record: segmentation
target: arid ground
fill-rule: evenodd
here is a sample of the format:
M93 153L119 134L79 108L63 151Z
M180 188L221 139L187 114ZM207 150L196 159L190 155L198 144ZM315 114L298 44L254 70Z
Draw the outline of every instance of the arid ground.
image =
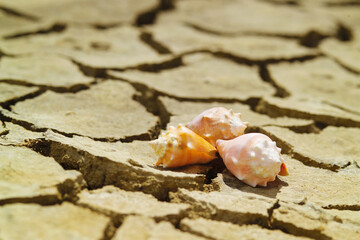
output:
M49 239L209 239L213 240L228 239L360 239L360 1L351 0L71 0L0 0L0 144L0 240ZM267 134L281 149L291 175L278 177L266 187L249 187L226 170L220 158L207 164L168 169L153 166L157 159L149 143L168 127L188 122L204 110L216 106L222 106L242 114L242 119L250 123L247 131Z

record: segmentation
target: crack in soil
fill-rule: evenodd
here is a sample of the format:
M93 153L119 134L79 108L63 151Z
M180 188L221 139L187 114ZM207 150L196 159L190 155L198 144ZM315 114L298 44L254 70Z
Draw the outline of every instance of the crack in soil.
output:
M53 128L43 127L39 127L31 123L24 120L15 119L15 118L4 115L0 109L0 119L3 121L12 123L20 126L26 129L27 130L35 132L41 132L43 133L49 130L67 137L71 138L75 136L81 137L85 137L91 139L95 141L104 142L122 142L127 143L132 142L137 140L140 141L147 141L152 140L153 132L155 132L156 131L152 129L156 129L158 124L151 128L148 133L143 133L135 135L125 136L121 138L106 138L108 137L101 138L97 138L83 135L76 133L71 133L61 131Z
M19 102L24 101L28 99L32 99L37 97L41 95L46 92L46 89L40 89L36 91L19 97L14 98L4 102L0 103L0 107L2 107L7 110L11 111L11 106L12 106Z
M78 66L79 70L86 76L98 78L112 78L105 73L109 70L118 71L134 70L138 70L148 72L158 72L169 69L176 68L183 65L182 58L181 56L173 56L175 57L170 59L162 62L149 64L150 63L143 63L133 66L126 67L122 68L99 68L87 66L83 64L72 59L71 60L74 64Z
M286 89L278 84L272 77L266 65L261 65L263 64L259 65L259 74L262 80L271 84L276 90L275 97L285 98L291 95Z
M14 79L0 79L0 83L6 83L11 85L15 85L29 87L37 87L43 90L47 90L52 91L58 93L77 93L81 91L89 89L92 85L99 83L99 82L98 78L93 81L86 84L77 84L69 86L52 86L41 84L36 84L22 80Z
M338 58L325 54L323 55L329 58L334 61L345 70L351 73L359 75L360 73L360 71L358 70L356 70L352 68L341 62Z
M101 240L111 240L115 235L117 228L112 220L111 219L109 223L104 230L103 236Z
M8 15L17 17L25 19L30 21L37 22L39 19L37 17L26 14L10 8L4 6L0 6L0 10L4 12L5 14L9 14Z
M208 34L219 36L227 36L231 37L242 36L256 36L273 37L287 39L300 39L301 37L302 36L296 35L276 34L269 33L255 32L247 31L235 33L230 33L217 31L208 29L205 27L200 26L196 24L188 22L185 22L184 25L189 27L197 31L202 32Z
M262 0L260 1L265 2L276 5L289 5L295 7L296 7L300 6L299 2L296 0L279 1L273 0Z
M343 111L354 114L359 115L360 115L360 111L355 111L344 107L330 102L326 100L324 100L321 102L327 105L331 106L335 108L337 108Z
M64 31L67 27L67 25L62 23L55 23L55 24L47 28L34 31L19 33L11 35L6 35L8 36L2 37L6 40L13 39L30 36L34 35L38 35L54 33L55 32L60 33Z
M329 125L334 126L353 127L360 128L360 122L358 121L338 116L333 116L322 114L311 113L300 110L284 107L280 107L276 105L270 103L263 99L261 99L259 103L256 107L256 112L261 113L273 118L278 117L285 117L305 119L312 120L321 124L323 124L328 127Z
M338 23L337 35L336 33L336 35L338 40L346 42L347 41L351 41L353 38L353 33L351 29L342 23ZM359 4L360 6L360 1Z
M161 54L171 54L171 52L168 47L167 47L163 44L155 40L154 41L153 34L152 34L148 32L143 31L140 36L140 40L141 39L143 43L147 44L149 46L158 53Z
M329 7L347 7L352 6L356 7L360 6L360 2L355 0L354 1L334 2L330 2L326 3L326 6Z
M328 209L345 210L356 211L360 211L360 205L327 205L329 206L324 206L321 208Z
M331 240L332 238L326 235L321 232L321 229L310 229L312 230L302 228L295 225L295 224L288 222L278 221L274 221L273 224L273 229L277 229L289 234L302 237L307 237L312 239L321 240Z
M273 205L272 207L268 209L268 227L272 228L270 227L272 227L273 215L274 210L280 208L280 204L278 199Z
M286 126L275 124L267 124L260 126L263 127L273 126L281 128L285 128L292 131L292 132L297 133L317 133L317 134L321 132L322 130L323 129L319 129L316 125L316 123L312 123L308 125L298 126ZM248 127L250 132L254 132L255 131L250 128L252 127Z
M141 26L154 24L155 20L156 22L157 15L164 11L167 11L175 9L174 0L157 0L159 1L158 6L146 12L139 14L135 22L136 27L137 26Z
M9 134L9 130L7 129L6 129L1 132L0 133L0 137L5 136ZM4 122L2 122L2 124L5 128L4 123Z
M8 204L25 203L29 203L38 204L44 206L53 205L61 203L61 200L55 195L41 195L43 196L29 197L9 198L0 200L0 206L6 205Z
M240 36L256 36L271 37L285 39L294 39L298 40L299 45L310 48L317 48L321 42L323 40L327 38L336 38L342 41L350 41L353 35L351 29L347 27L341 23L338 24L337 32L333 35L325 35L313 30L311 30L303 35L298 35L276 34L271 33L253 32L249 32L249 31L237 33L228 33L211 30L189 22L186 22L183 24L197 31L208 34L219 36L227 36L231 37Z
M322 56L322 54L309 54L297 57L283 58L270 58L262 60L255 60L240 56L225 52L217 51L214 52L206 50L208 53L212 53L215 56L225 58L231 60L232 60L237 63L246 65L251 66L255 65L262 66L260 65L275 64L285 62L290 62L288 63L297 62L303 62L315 59Z

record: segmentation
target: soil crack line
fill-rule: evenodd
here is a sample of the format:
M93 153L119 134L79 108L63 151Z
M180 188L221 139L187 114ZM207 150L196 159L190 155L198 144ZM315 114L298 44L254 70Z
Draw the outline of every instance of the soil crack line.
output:
M4 6L0 6L0 10L1 10L5 13L9 15L21 18L28 20L33 21L35 22L39 20L37 17L33 16L23 13L19 12L15 10Z
M174 9L174 0L157 0L159 1L158 6L146 12L139 14L135 22L136 27L137 26L140 26L154 24L158 15L159 14L163 11L166 11Z
M140 40L141 39L143 43L147 44L149 46L158 53L161 54L171 54L171 52L168 47L167 47L163 44L155 40L154 39L152 34L148 32L143 31L140 36Z
M309 120L313 120L318 123L323 124L327 126L331 125L332 126L355 127L360 128L360 122L358 121L338 116L334 116L322 114L311 113L285 107L280 107L270 103L263 99L261 99L255 110L256 112L261 113L273 118L278 117L285 117L305 119Z
M329 206L325 206L321 208L328 209L345 210L356 211L360 211L360 205L327 205Z
M30 99L36 98L37 97L41 95L46 92L46 89L40 89L36 91L25 95L20 97L14 98L4 102L0 103L0 106L7 110L11 111L11 106L15 105L16 103Z
M272 228L273 216L272 216L275 209L276 209L280 208L280 204L278 199L273 205L272 207L268 209L268 227Z
M258 36L275 38L286 39L293 39L298 40L299 45L310 48L317 48L321 42L323 40L327 38L336 38L342 41L349 41L352 37L352 33L350 29L346 27L341 23L338 24L337 32L333 35L328 35L322 34L316 31L312 30L302 35L295 35L279 34L259 32L252 32L250 31L234 33L228 33L211 30L195 24L187 22L183 24L197 31L208 34L212 35L221 36L235 37L240 36Z
M65 87L59 86L60 87L55 86L51 86L42 84L36 84L28 82L23 80L13 79L0 79L0 83L6 83L11 85L15 85L29 87L37 87L44 90L48 90L59 93L77 93L81 91L91 88L89 87L98 83L98 80L96 79L93 81L89 83L85 84L77 84L70 86Z
M272 78L266 65L260 64L259 67L259 74L262 80L271 84L276 90L275 97L285 98L291 95L285 88L276 83L276 81Z
M352 6L356 7L360 6L360 2L355 0L356 1L350 1L334 2L330 2L326 3L326 6L331 7L348 7Z
M48 34L56 32L59 33L63 32L67 27L65 24L60 23L56 23L48 28L37 30L39 31L30 32L26 32L10 35L5 36L4 39L8 40L10 39L14 39L28 36L35 35Z

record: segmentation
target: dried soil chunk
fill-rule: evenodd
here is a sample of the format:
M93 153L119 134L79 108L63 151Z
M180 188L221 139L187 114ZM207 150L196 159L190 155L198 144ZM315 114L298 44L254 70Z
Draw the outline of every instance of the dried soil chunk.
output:
M7 134L8 134L8 129L6 128L5 127L3 124L0 124L0 137L2 137Z
M343 25L351 30L353 30L357 28L359 28L360 21L359 10L360 3L358 0L356 6L356 1L343 0L344 3L348 3L348 5L339 6L335 7L323 7L318 9L326 14L330 15L336 19ZM333 3L337 3L341 5L338 0L333 0ZM311 0L308 2L316 2Z
M360 211L348 210L326 209L328 210L324 210L328 213L335 216L343 221L345 221L356 225L360 225ZM359 209L360 205L357 205L359 206L355 206Z
M17 36L15 35L31 32L35 32L40 30L45 29L51 28L52 25L53 24L47 21L45 22L40 22L29 20L22 18L8 15L0 11L0 38L5 37ZM1 6L1 3L3 0L0 3Z
M70 60L58 56L45 54L38 54L36 55L24 56L15 58L5 57L1 58L0 73L0 79L13 80L18 80L32 84L60 87L69 87L78 84L85 84L91 82L92 79L83 75L80 71L77 66L73 64Z
M348 111L342 110L338 107L332 106L320 99L311 98L291 97L284 99L277 98L273 97L264 97L260 102L256 109L260 112L265 113L273 117L286 116L290 117L311 119L319 122L331 125L353 127L360 127L360 115L355 112L353 113Z
M226 59L216 58L206 54L194 54L183 58L187 65L173 69L161 71L157 73L143 72L136 70L131 70L123 72L109 71L110 75L128 80L132 82L145 84L148 86L161 92L182 98L215 98L236 99L245 100L250 97L259 97L273 94L274 90L271 85L261 80L258 74L258 69L255 67L243 66Z
M279 230L271 230L263 228L257 225L246 225L240 226L229 223L223 222L204 219L205 218L191 219L186 218L181 221L180 227L182 230L213 239L220 240L236 240L240 238L243 239L262 239L287 240L287 239L291 240L310 239L303 237L296 237L285 233Z
M289 6L276 5L264 2L243 0L222 2L224 1L211 1L203 0L192 3L196 1L178 1L176 5L176 12L172 13L168 12L160 15L158 21L159 23L176 22L183 22L190 23L210 31L214 31L222 33L257 33L277 35L290 35L295 36L304 35L313 30L325 35L334 33L336 29L336 21L326 14L322 14L314 9L300 9Z
M43 240L52 239L56 240L65 239L75 239L90 240L101 239L104 231L111 219L84 208L78 207L69 203L65 202L60 205L48 206L42 206L34 204L13 204L0 207L0 226L1 230L0 234L0 238L4 240L38 239Z
M0 102L4 102L22 97L23 96L36 92L39 89L36 87L27 87L14 85L0 82Z
M295 39L284 39L266 36L224 36L214 35L195 30L191 27L180 24L172 23L166 24L155 25L149 29L153 34L154 39L166 45L173 52L177 54L204 49L218 52L223 52L248 59L253 61L271 59L278 59L300 57L305 55L316 54L316 51L311 49L300 46Z
M264 130L289 145L297 155L300 155L300 158L308 159L310 159L327 168L337 168L344 167L351 163L355 162L360 165L360 161L358 157L360 153L360 128L352 128L336 127L330 126L324 129L319 133L304 133L302 134L296 133L284 128L270 126L268 127L264 127Z
M158 118L147 112L142 105L132 99L132 95L135 94L135 90L129 85L123 82L107 81L75 94L71 93L55 93L49 91L39 97L18 103L13 108L14 113L18 113L12 117L34 124L36 128L48 128L55 129L62 132L78 134L95 138L113 138L118 139L127 136L146 134L148 130L156 125Z
M100 189L90 191L86 190L82 191L79 195L79 199L78 204L84 205L91 208L108 214L120 219L128 215L140 215L153 218L158 221L161 220L176 220L180 218L188 207L186 204L178 204L159 201L151 195L145 194L141 192L130 192L122 190L112 186L106 186Z
M161 56L152 49L139 40L140 30L134 27L125 25L120 27L112 28L101 31L90 28L69 27L63 33L54 33L43 35L32 35L7 41L0 42L0 49L9 54L26 54L34 53L57 54L68 57L88 67L99 68L123 68L131 66L136 66L141 64L161 62L170 58Z
M191 204L193 208L193 214L196 216L200 216L216 220L230 222L237 224L254 224L267 225L268 210L275 204L276 200L249 193L238 191L234 191L231 189L224 189L224 191L203 192L199 191L191 191L184 189L179 189L179 191L170 195L171 201L176 202L183 202Z
M214 107L218 107L222 106L228 109L232 109L234 112L242 114L241 119L246 122L249 122L249 128L254 127L260 127L272 125L279 126L295 128L308 129L312 129L313 120L298 119L285 117L271 118L266 115L257 113L251 110L249 106L239 103L223 103L215 102L211 103L189 102L182 102L166 97L160 97L160 100L171 115L171 120L168 126L175 126L180 123L185 124L189 122L196 116L202 112L206 110Z
M150 146L148 142L140 141L134 141L130 143L123 143L119 142L111 143L99 142L83 137L77 137L69 138L49 131L45 134L47 139L51 142L50 149L50 156L52 156L63 165L69 167L80 170L83 174L90 188L98 188L104 185L114 185L129 191L141 191L145 193L149 193L162 200L166 199L168 195L168 191L175 191L180 187L191 189L204 189L205 175L199 174L188 174L174 171L153 166L157 159L153 150Z
M0 146L0 203L25 202L32 202L44 204L49 204L58 202L64 198L66 194L75 194L83 184L82 177L79 172L71 170L64 170L53 158L45 157L29 149L18 147L4 146Z
M134 216L130 216L125 219L125 221L117 231L114 237L114 240L130 240L134 239L143 240L152 239L165 240L169 239L190 240L203 240L207 238L199 237L191 234L183 232L174 228L170 223L166 222L155 223L155 221L151 219L146 217Z
M360 235L360 226L349 223L342 223L342 221L327 213L323 210L313 205L307 205L289 204L281 203L279 208L275 209L272 216L272 226L283 229L292 234L297 235L307 236L318 239L350 239L352 240L359 239Z
M3 128L6 133L7 134L1 134L2 130L2 128L0 125L0 144L3 145L20 145L25 144L26 140L32 139L31 140L42 138L43 138L43 134L39 132L35 132L27 130L20 126L9 122L5 122L5 127Z
M358 73L360 73L360 27L358 31L354 40L350 42L340 42L339 40L331 39L325 40L320 46L321 51L325 54L335 59L345 66ZM359 89L359 86L357 86L357 89Z
M318 59L301 63L283 63L275 65L270 65L269 70L272 77L278 84L286 89L294 96L301 98L313 98L318 99L327 105L333 106L353 112L360 115L360 76L344 69L332 60L325 58L316 58ZM359 63L360 61L360 51L359 53Z
M103 26L125 23L134 23L138 15L144 12L154 9L158 3L156 0L149 0L145 1L139 0L113 0L107 1L104 5L104 2L100 0L64 0L60 2L49 0L34 0L30 2L26 0L18 0L14 1L8 0L1 0L0 4L16 10L17 11L26 13L29 15L44 19L50 19L59 22L86 24L91 24Z
M214 188L219 188L221 192L231 191L234 192L243 192L252 193L272 199L277 199L288 202L299 203L307 200L317 204L322 207L331 207L342 206L355 209L360 205L359 195L360 187L358 183L360 180L360 171L354 166L339 170L339 172L335 172L328 170L307 166L287 155L283 155L290 174L287 176L278 176L276 180L268 183L267 188L253 188L240 181L230 173L219 174L217 178L213 179ZM350 187L343 187L345 186L352 186Z

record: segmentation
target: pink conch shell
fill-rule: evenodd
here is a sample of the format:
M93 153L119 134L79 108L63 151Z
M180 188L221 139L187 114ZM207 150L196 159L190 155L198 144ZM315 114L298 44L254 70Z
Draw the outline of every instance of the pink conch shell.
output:
M228 141L222 140L217 140L217 148L227 168L233 175L247 184L253 187L257 185L266 186L268 181L274 181L277 174L288 175L287 169L283 159L280 153L282 149L276 147L276 143L271 140L268 136L258 133L249 133Z
M198 115L186 126L202 137L215 147L216 145L216 140L221 139L230 140L243 134L248 124L240 119L241 113L235 113L231 110L227 110L226 108L222 107L216 107L207 110Z
M164 168L167 167L178 167L193 164L202 163L206 163L216 158L216 148L210 144L205 140L195 133L186 127L182 125L178 125L177 127L171 127L156 140L152 141L151 145L155 151L159 158L155 165L157 166L161 164Z

